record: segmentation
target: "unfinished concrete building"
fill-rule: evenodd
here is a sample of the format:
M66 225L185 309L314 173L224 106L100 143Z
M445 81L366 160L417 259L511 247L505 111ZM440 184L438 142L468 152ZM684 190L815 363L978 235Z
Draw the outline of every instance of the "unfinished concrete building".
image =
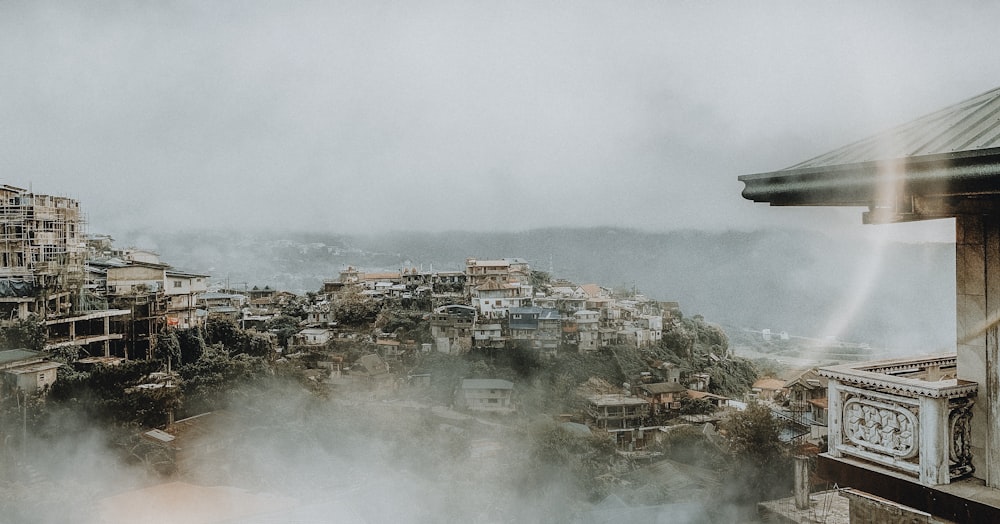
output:
M83 218L77 201L69 198L35 194L27 190L3 184L0 189L0 314L5 319L24 318L33 313L43 317L68 313L73 309L74 291L83 285L86 250Z
M3 184L0 188L0 321L7 322L35 315L44 321L49 337L48 347L78 345L93 353L109 355L122 339L122 319L129 311L108 310L106 301L86 289L85 264L88 252L83 218L78 201L70 198L36 194L28 190Z

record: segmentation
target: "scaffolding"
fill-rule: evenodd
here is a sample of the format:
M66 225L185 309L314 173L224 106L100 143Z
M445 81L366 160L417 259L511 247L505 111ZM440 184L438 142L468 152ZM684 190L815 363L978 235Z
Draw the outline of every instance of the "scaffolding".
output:
M44 318L70 314L73 308L72 297L78 293L85 280L86 249L84 220L78 201L65 197L36 194L28 190L8 185L0 185L0 315L5 320L36 314Z
M78 286L83 283L86 252L84 220L78 202L70 198L35 194L29 191L9 185L0 185L0 279L30 283L42 288L62 290Z

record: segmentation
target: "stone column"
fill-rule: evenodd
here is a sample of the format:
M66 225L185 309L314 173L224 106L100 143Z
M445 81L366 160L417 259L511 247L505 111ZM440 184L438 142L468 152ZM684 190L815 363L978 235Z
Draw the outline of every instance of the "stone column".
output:
M838 458L842 456L839 447L843 442L843 405L839 381L830 378L828 382L828 406L827 410L828 420L828 455Z
M995 416L1000 404L998 398L998 352L997 321L1000 317L1000 221L995 217L970 215L956 216L956 289L958 374L961 379L977 382L979 386L979 401L973 406L970 438L974 476L983 480L991 487L1000 487L1000 430L993 427L1000 419Z
M919 400L919 447L920 483L926 485L935 485L946 484L950 483L949 462L949 436L947 398L934 398L921 396Z

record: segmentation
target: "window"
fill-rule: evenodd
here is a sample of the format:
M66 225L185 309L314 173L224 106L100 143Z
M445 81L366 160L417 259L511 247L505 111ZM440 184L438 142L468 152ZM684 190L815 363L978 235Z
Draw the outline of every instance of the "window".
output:
M174 280L173 282L173 286L174 288L178 288L182 287L182 281L178 280Z
M494 404L498 403L498 399L494 398L490 398L489 400L488 398L488 403Z

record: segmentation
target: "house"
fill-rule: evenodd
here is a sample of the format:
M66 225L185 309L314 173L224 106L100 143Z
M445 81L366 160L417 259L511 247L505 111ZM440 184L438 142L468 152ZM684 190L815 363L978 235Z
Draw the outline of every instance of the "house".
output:
M335 324L335 314L329 304L328 304L307 308L306 315L307 313L306 323L310 325L327 326L327 327Z
M490 318L506 318L511 308L519 308L531 303L531 287L520 283L506 283L491 279L473 289L472 304L482 316Z
M56 369L60 367L61 363L49 361L44 353L22 349L0 350L0 374L3 378L0 393L0 398L17 391L33 394L50 386L56 381L57 377Z
M295 343L300 345L311 346L321 346L327 343L332 338L333 334L331 330L323 328L307 328L298 332L295 336Z
M676 382L661 382L663 383L640 384L634 388L637 395L649 402L651 414L665 414L679 409L680 405L679 400L687 390L684 386Z
M474 347L481 348L494 348L499 349L505 347L507 338L503 334L502 324L498 322L477 321L472 330L472 339Z
M586 412L589 423L598 428L608 430L635 428L640 427L643 420L649 415L650 403L645 399L634 396L619 394L601 394L588 396Z
M391 360L398 359L403 352L402 347L403 347L400 341L390 338L377 338L375 343L376 345L376 350L384 359Z
M782 387L788 392L789 410L803 412L812 412L810 401L827 398L827 391L828 379L820 375L817 369L807 369L795 373Z
M166 326L172 327L187 328L204 325L205 311L198 308L197 297L207 291L208 275L178 271L165 264L148 261L149 257L142 259L107 267L107 282L109 301L118 301L126 307L136 304L153 304L153 308L147 308L150 315L164 318Z
M722 409L728 405L729 398L722 396L702 391L691 390L687 390L686 393L689 399L703 399L710 402L718 409Z
M495 413L513 413L515 409L512 402L513 383L503 379L463 379L459 389L456 393L455 404L470 411L475 411Z
M429 318L431 336L437 351L448 354L458 354L467 352L472 346L473 331L477 316L476 308L459 304L451 304L437 307Z
M774 401L776 396L787 393L784 387L785 381L776 378L766 377L758 380L752 384L750 396L755 399L763 401Z
M710 374L704 373L690 373L687 379L688 389L699 391L707 391L711 381L711 377Z
M589 352L598 350L600 346L599 341L599 312L588 310L578 310L571 315L575 320L578 350L580 352Z
M601 394L588 396L587 401L586 414L587 422L596 428L605 430L614 440L619 451L629 452L640 451L644 448L650 431L656 431L655 427L644 427L643 422L648 418L650 411L650 404L646 399L628 395L618 394Z
M537 307L522 307L509 309L508 324L511 340L519 340L528 341L534 349L552 354L557 350L561 340L561 316L557 310Z
M475 296L475 290L490 280L504 284L511 283L517 283L529 288L530 267L525 260L518 258L508 258L496 260L481 260L474 258L467 258L465 276L465 295L470 298ZM530 291L527 296L531 295Z
M243 315L243 308L248 304L248 300L247 296L240 293L210 292L205 292L198 296L196 300L198 307L207 311L208 314L211 318L216 316L229 319L235 321L239 321Z

